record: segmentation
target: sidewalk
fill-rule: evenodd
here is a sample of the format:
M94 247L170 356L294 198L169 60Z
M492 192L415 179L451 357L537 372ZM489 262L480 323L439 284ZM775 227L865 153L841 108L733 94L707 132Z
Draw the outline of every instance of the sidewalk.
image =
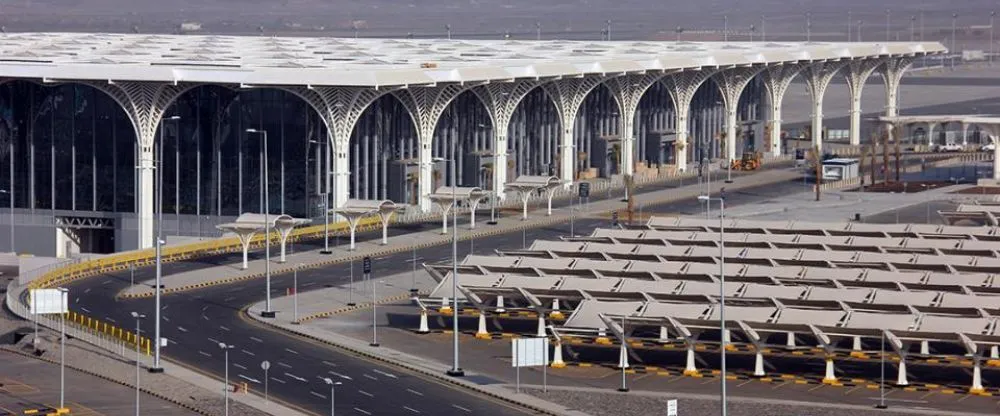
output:
M347 251L339 247L334 248L334 254L328 255L320 254L318 249L288 254L285 263L278 263L277 247L272 247L271 265L271 276L293 272L294 267L313 268L360 259L366 256L378 257L406 250L423 248L451 242L451 232L443 236L438 228L400 236L390 236L387 245L381 245L380 237L357 241L355 251ZM240 270L241 261L239 255L234 255L231 263L188 271L164 276L162 294L166 294L247 280L265 276L265 259L250 260L246 270ZM516 215L509 215L499 218L498 225L486 225L485 221L489 216L489 210L477 212L477 222L475 230L470 230L467 225L459 224L458 239L480 238L570 221L570 210L566 208L553 208L551 216L546 216L544 204L540 209L529 208L528 219L523 221ZM648 206L695 198L704 189L696 182L690 185L636 194L635 201L636 205ZM800 176L799 172L787 169L776 169L739 177L734 183L724 185L731 192L753 187L791 180ZM599 216L614 210L623 209L625 204L616 199L591 202L586 213L577 212L577 216ZM152 279L140 283L122 292L119 296L128 298L149 297L154 295Z

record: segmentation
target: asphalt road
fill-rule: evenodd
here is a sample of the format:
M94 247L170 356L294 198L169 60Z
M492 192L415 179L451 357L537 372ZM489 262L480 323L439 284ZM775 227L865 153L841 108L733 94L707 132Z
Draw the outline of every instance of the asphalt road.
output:
M329 377L344 383L337 389L337 410L355 414L482 414L497 415L524 414L520 410L384 365L366 360L325 346L270 330L250 322L241 312L243 308L264 299L264 279L255 279L234 285L214 286L202 290L163 296L162 335L170 340L163 352L167 358L208 373L221 379L224 368L222 352L217 345L220 341L236 346L230 355L230 374L234 382L246 381L260 391L264 376L259 364L267 359L272 364L268 375L270 395L313 412L324 413L329 410L329 389L320 378ZM125 271L81 280L70 285L71 309L127 327L135 326L129 312L135 311L153 316L153 299L114 300L114 295L129 285L129 273ZM473 242L475 252L483 253L498 249L512 249L538 238L553 238L570 233L566 223L517 233L505 234ZM303 270L298 275L301 290L348 283L350 277L350 264L340 264L320 269ZM740 205L802 190L802 182L791 181L727 194L727 206ZM240 254L229 254L164 264L164 275L238 261ZM387 275L410 270L411 252L404 252L375 259L374 273ZM701 204L694 199L655 207L647 207L645 211L694 214L702 211ZM451 246L444 245L418 250L417 256L425 263L451 260ZM608 225L608 219L578 219L575 223L576 233L588 233L595 227ZM291 284L291 275L272 277L272 296L281 296ZM439 223L433 222L394 228L391 235L438 227ZM153 268L143 268L136 271L136 281L154 278ZM298 249L319 249L323 240L298 244ZM473 246L471 242L461 242L459 257L469 253ZM373 240L378 237L374 232L359 235L359 240ZM152 322L144 322L143 328L152 328ZM263 253L253 252L251 257L260 258ZM492 380L477 380L486 384Z

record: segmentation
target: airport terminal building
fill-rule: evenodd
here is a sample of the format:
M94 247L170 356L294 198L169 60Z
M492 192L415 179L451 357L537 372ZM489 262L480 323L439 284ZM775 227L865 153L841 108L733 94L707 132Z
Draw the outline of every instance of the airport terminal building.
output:
M747 43L527 41L305 38L105 34L21 33L0 35L0 250L63 256L76 252L109 252L152 246L154 212L164 210L164 234L175 236L217 235L214 226L246 212L262 212L266 179L271 212L315 219L349 199L387 199L423 210L433 208L427 196L439 186L451 185L452 169L459 185L501 191L504 184L522 175L551 175L570 181L693 169L702 160L734 158L749 150L781 154L781 98L794 79L802 79L813 97L812 138L822 138L823 96L832 79L843 76L852 95L851 143L859 142L861 88L875 71L885 80L887 115L895 116L899 80L916 58L945 51L939 43ZM162 173L163 202L154 200L158 173Z

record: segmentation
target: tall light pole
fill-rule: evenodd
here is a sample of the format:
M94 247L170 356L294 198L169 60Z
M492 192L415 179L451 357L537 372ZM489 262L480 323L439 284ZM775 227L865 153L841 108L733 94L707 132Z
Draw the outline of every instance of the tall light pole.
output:
M724 28L723 32L724 38L724 42L728 42L728 15L724 15Z
M330 404L331 408L330 415L335 416L335 389L337 385L341 385L341 382L335 382L329 378L324 378L323 380L326 384L330 386L331 391L330 392L330 397L331 399Z
M612 40L612 22L609 18L606 22L606 26L607 40L610 41Z
M332 250L330 250L329 243L329 201L330 193L325 191L322 195L323 199L324 221L324 249L320 251L320 254L326 254L324 255L332 254Z
M856 40L857 42L861 42L863 38L862 35L863 24L863 20L859 20L857 23L857 33Z
M140 346L140 339L141 333L140 326L141 320L146 318L145 314L140 314L136 312L131 312L131 316L136 320L136 334L135 338L136 350L136 371L135 394L135 412L136 416L140 416L140 361L141 357ZM61 403L60 408L64 407Z
M952 13L952 33L950 54L951 56L951 68L954 69L955 61L956 42L957 24L957 17L958 17L957 13Z
M891 28L890 30L891 22L891 13L890 9L886 9L886 42L890 42L891 40Z
M726 368L726 343L725 296L725 229L724 225L725 221L725 211L724 196L713 198L707 195L698 196L699 200L708 203L712 200L718 201L720 208L720 278L720 346L721 362L720 366L721 376L720 374L721 382L720 392L721 398L721 416L727 416Z
M991 11L990 16L990 34L989 39L990 43L989 50L989 64L992 65L994 52L994 24L996 13L995 11Z
M220 342L218 345L224 352L224 360L225 368L224 375L225 379L224 400L224 411L225 416L229 416L229 394L231 387L229 381L229 371L228 358L229 350L233 349L235 346Z
M536 40L541 40L541 24L540 22L536 22L535 24L536 32Z
M459 366L459 332L458 317L459 313L458 309L457 286L457 228L457 196L456 192L457 182L457 172L456 141L453 137L451 144L452 167L451 172L452 202L452 218L453 222L452 231L452 252L453 256L452 267L452 299L453 305L452 309L453 339L453 367L446 372L449 376L458 377L464 376L464 371ZM608 20L608 33L610 39L610 20Z
M852 11L848 9L847 14L847 42L850 42L852 38Z
M915 16L911 16L910 23L910 42L914 42L915 40L915 25L917 17Z
M761 27L760 25L761 31L761 41L762 43L766 42L766 18L763 14L761 17Z
M447 34L447 38L448 40L452 40L452 31L450 23L445 26L446 28Z
M163 173L164 169L163 160L163 146L165 125L168 120L176 122L180 120L179 116L173 115L160 123L159 149L157 167L157 211L155 251L155 265L154 338L154 357L152 365L148 371L152 373L162 373L164 368L160 365L161 333L161 302L162 280L162 252L163 238L162 234L163 226ZM178 125L178 137L179 135L179 123Z
M806 18L806 34L807 40L806 38L807 43L812 41L811 40L811 13L807 12L805 16Z
M265 310L261 312L261 316L265 318L274 318L277 314L272 310L271 299L271 264L270 257L271 225L269 215L268 164L268 154L267 150L268 146L267 136L267 131L250 128L245 133L252 134L261 134L263 143L263 174L264 178L263 183L265 197L264 202L265 237L265 287L266 293Z

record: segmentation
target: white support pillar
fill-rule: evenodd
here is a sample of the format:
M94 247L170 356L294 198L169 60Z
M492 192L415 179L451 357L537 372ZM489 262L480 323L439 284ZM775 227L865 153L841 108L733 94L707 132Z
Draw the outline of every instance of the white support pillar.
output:
M620 350L618 366L617 368L621 369L625 369L629 368L627 348L624 342L620 346Z
M675 162L678 173L686 171L688 162L688 148L689 130L688 125L689 107L683 107L677 106L675 109L676 122L675 133L675 145L676 153Z
M573 140L572 128L568 129L565 129L561 138L562 142L559 146L560 150L560 168L559 177L564 183L566 188L570 187L575 179L574 174L574 169L576 158L575 153L575 147L572 142Z
M855 336L853 337L852 350L855 351L860 351L862 350L862 346L861 337L859 336Z
M850 103L850 125L849 136L850 144L856 146L860 144L861 134L860 128L861 124L860 122L862 113L861 102L863 89L872 72L884 62L882 60L874 59L857 59L849 62L844 75L846 83L849 87Z
M661 82L671 96L674 106L676 121L675 127L676 137L675 145L677 149L676 166L678 171L686 171L688 163L687 153L689 149L689 131L688 120L691 102L700 85L715 73L713 70L704 69L695 71L685 71L664 77Z
M469 229L474 231L476 224L476 212L482 200L480 199L469 200L470 204L470 222Z
M929 342L925 340L924 340L920 342L920 354L923 355L929 355Z
M737 111L735 103L731 105L727 104L726 107L726 135L725 139L726 153L727 160L731 163L736 157L736 136L737 130L736 126L737 122Z
M506 311L504 307L504 299L502 295L498 295L496 301L496 310L494 310L498 313L502 313L506 312Z
M686 359L686 364L684 372L683 370L683 375L688 376L692 376L700 374L696 366L695 362L695 357L694 342L687 342Z
M387 237L388 239L387 229L392 217L395 213L395 211L390 211L386 212L380 211L378 214L381 223L382 229L382 238L381 245L388 245Z
M252 232L248 233L236 232L237 236L241 242L242 250L242 265L241 269L245 271L248 267L248 254L250 242L252 241L253 237L256 233Z
M495 148L494 160L493 183L493 190L496 194L498 199L502 201L506 199L507 197L504 187L507 182L507 140L505 136L496 138L495 146L504 146L501 148Z
M276 227L279 233L280 253L279 263L286 263L286 252L287 240L293 228L294 227L289 226L285 227Z
M333 197L331 203L330 209L336 209L342 207L348 199L349 192L349 179L350 175L348 158L345 147L336 150L333 166L334 188L332 192Z
M421 309L420 314L419 326L417 332L423 334L430 332L428 322L428 314L426 309Z
M420 141L421 143L418 149L418 165L419 169L418 178L418 197L417 199L419 207L422 212L429 212L432 206L432 202L429 197L433 190L432 170L433 172L432 152L430 145L430 138L426 141L422 138Z
M558 188L554 188L550 187L545 190L547 198L547 216L551 216L552 214L552 200L554 196L554 194Z
M823 131L823 108L822 95L812 97L811 131L810 135L813 146L819 149L820 153L822 153L822 144L823 139L822 135Z
M565 318L564 314L560 311L560 303L558 298L553 299L552 306L552 310L549 315L549 320L561 320Z
M137 155L137 171L138 177L136 193L138 202L137 210L138 224L138 248L142 249L153 247L155 238L154 227L154 155L152 147L146 148L140 145L140 151Z
M996 181L1000 181L1000 143L996 143L1000 141L1000 137L991 139L994 145L993 166L993 179Z
M962 125L962 131L961 142L962 146L967 146L968 144L968 131L969 125L966 123L961 123Z
M550 367L554 368L563 368L567 365L563 360L561 340L557 338L555 343L553 347L553 356Z
M903 57L887 59L880 68L886 93L886 97L885 116L892 117L898 116L898 96L899 86L902 78L905 73L910 67L916 58L914 57Z
M620 164L620 174L626 175L630 175L634 173L634 149L635 141L633 124L635 115L634 111L630 114L621 113L621 125L622 129L620 133L621 141L622 145L621 149Z
M793 332L787 332L786 347L789 348L795 348L796 346L795 337L795 333Z
M546 324L545 319L543 313L539 313L537 319L538 324L536 334L537 337L546 337Z
M353 216L347 218L349 228L350 236L350 241L349 250L351 251L355 250L356 246L355 244L356 240L356 229L358 225L359 221L361 217Z
M725 113L725 142L727 163L731 163L736 157L737 152L736 145L739 100L746 86L763 68L757 67L740 67L721 71L712 76L720 91Z
M900 360L898 366L898 371L896 385L899 386L907 386L908 384L905 355L900 354Z
M845 63L837 62L817 62L806 65L802 71L806 86L811 98L812 118L811 116L812 124L811 137L813 145L822 153L823 147L823 100L827 88L835 75L840 72Z
M478 319L478 327L477 332L474 336L478 339L490 339L491 337L487 329L487 325L485 313L482 311L480 311Z
M659 329L659 337L658 341L662 343L666 343L670 341L668 328L665 326L660 326Z
M454 206L454 201L450 201L438 200L437 204L441 212L442 218L442 229L441 234L444 235L448 234L448 217L450 212Z
M990 358L993 359L1000 359L1000 348L996 345L994 345L990 347Z
M862 112L861 105L861 98L859 93L857 97L852 93L851 99L850 120L849 135L850 145L855 146L860 145L861 127L861 116Z
M971 395L972 394L982 394L985 390L982 385L981 372L981 364L979 360L974 358L973 378L972 385L969 391Z
M522 203L522 220L528 220L528 213L527 206L532 192L527 190L519 190L518 193Z
M825 371L825 375L822 381L823 384L832 384L837 383L837 379L835 373L834 361L832 356L827 356L826 359Z
M771 115L770 147L768 150L775 156L781 155L782 151L781 135L782 129L782 104L785 93L793 80L803 68L805 66L799 65L772 65L761 71L762 83L767 93L771 107Z
M451 314L453 311L448 297L444 297L442 298L441 299L441 306L438 311L442 314Z
M754 371L753 375L756 377L764 377L766 374L764 370L764 364L763 355L760 349L758 348L755 354L755 358Z

